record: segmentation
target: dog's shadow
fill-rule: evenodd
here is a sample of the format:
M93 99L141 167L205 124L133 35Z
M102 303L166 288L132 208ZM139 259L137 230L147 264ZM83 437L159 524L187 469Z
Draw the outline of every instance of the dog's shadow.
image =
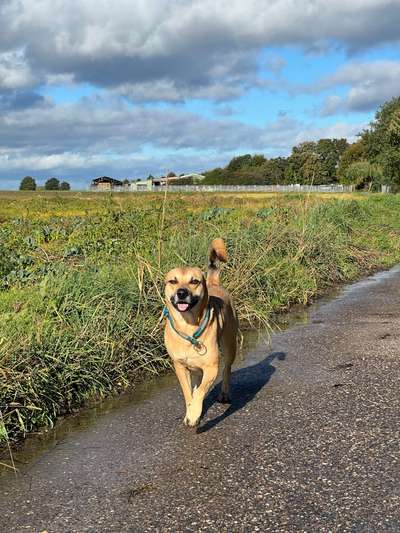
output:
M228 408L221 414L211 420L207 420L204 424L197 429L197 433L202 433L211 429L223 420L242 408L254 399L257 394L269 381L276 369L272 364L275 359L282 361L286 358L285 352L272 352L265 359L254 365L238 369L233 372L231 378L231 395L232 401ZM221 387L221 382L214 387L205 400L203 411L203 418L213 404L217 402Z

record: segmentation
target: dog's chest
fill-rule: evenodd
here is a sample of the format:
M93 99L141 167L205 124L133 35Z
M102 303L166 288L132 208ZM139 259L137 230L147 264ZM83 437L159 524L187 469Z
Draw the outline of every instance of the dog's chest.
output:
M178 358L174 358L176 361L183 365L190 370L194 371L202 367L202 361L198 359L200 358L198 356L194 356L182 354L181 356L178 356Z
M201 369L218 359L218 349L216 341L213 340L214 335L208 335L203 338L201 342L201 346L197 348L192 345L187 341L179 338L175 335L167 335L165 339L166 348L171 358L174 362L179 363L191 370L196 370Z
M198 350L191 346L187 346L182 343L178 343L181 345L174 344L172 351L168 350L171 357L174 361L180 363L190 369L194 370L202 367L204 363L208 358L208 352L201 355Z

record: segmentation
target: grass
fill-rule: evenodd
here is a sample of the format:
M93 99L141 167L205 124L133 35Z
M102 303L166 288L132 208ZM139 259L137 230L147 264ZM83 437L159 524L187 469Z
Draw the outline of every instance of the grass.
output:
M173 195L165 202L161 195L103 195L86 193L24 194L2 194L0 236L0 442L17 439L43 426L52 426L59 415L69 413L90 399L104 397L130 386L147 374L161 372L169 366L163 346L160 319L163 272L178 264L205 265L208 247L212 238L219 235L226 239L231 259L224 269L223 280L234 296L242 323L256 325L268 323L272 313L281 312L294 303L305 303L328 287L380 268L389 267L400 260L400 196L356 195L337 198L329 195Z

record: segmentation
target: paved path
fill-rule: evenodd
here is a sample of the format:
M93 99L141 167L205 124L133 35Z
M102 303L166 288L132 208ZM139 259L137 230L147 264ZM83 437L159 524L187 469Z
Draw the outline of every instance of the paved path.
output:
M180 425L184 406L171 376L160 381L160 388L137 403L129 403L100 416L90 426L66 434L22 467L18 477L4 476L0 479L0 531L8 532L142 532L151 531L268 532L380 532L400 530L399 407L400 347L400 271L396 269L347 288L334 300L310 309L308 324L299 324L272 337L272 346L262 345L252 352L234 373L233 404L228 408L213 402L215 391L208 403L208 411L197 433Z

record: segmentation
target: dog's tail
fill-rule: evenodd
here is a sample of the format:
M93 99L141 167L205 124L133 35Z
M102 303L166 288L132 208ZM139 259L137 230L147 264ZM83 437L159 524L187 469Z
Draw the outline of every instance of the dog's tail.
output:
M219 284L220 266L220 262L226 262L228 257L227 252L224 241L220 238L218 238L213 240L210 247L209 256L209 260L207 280L207 283L210 287L211 285L218 286Z

